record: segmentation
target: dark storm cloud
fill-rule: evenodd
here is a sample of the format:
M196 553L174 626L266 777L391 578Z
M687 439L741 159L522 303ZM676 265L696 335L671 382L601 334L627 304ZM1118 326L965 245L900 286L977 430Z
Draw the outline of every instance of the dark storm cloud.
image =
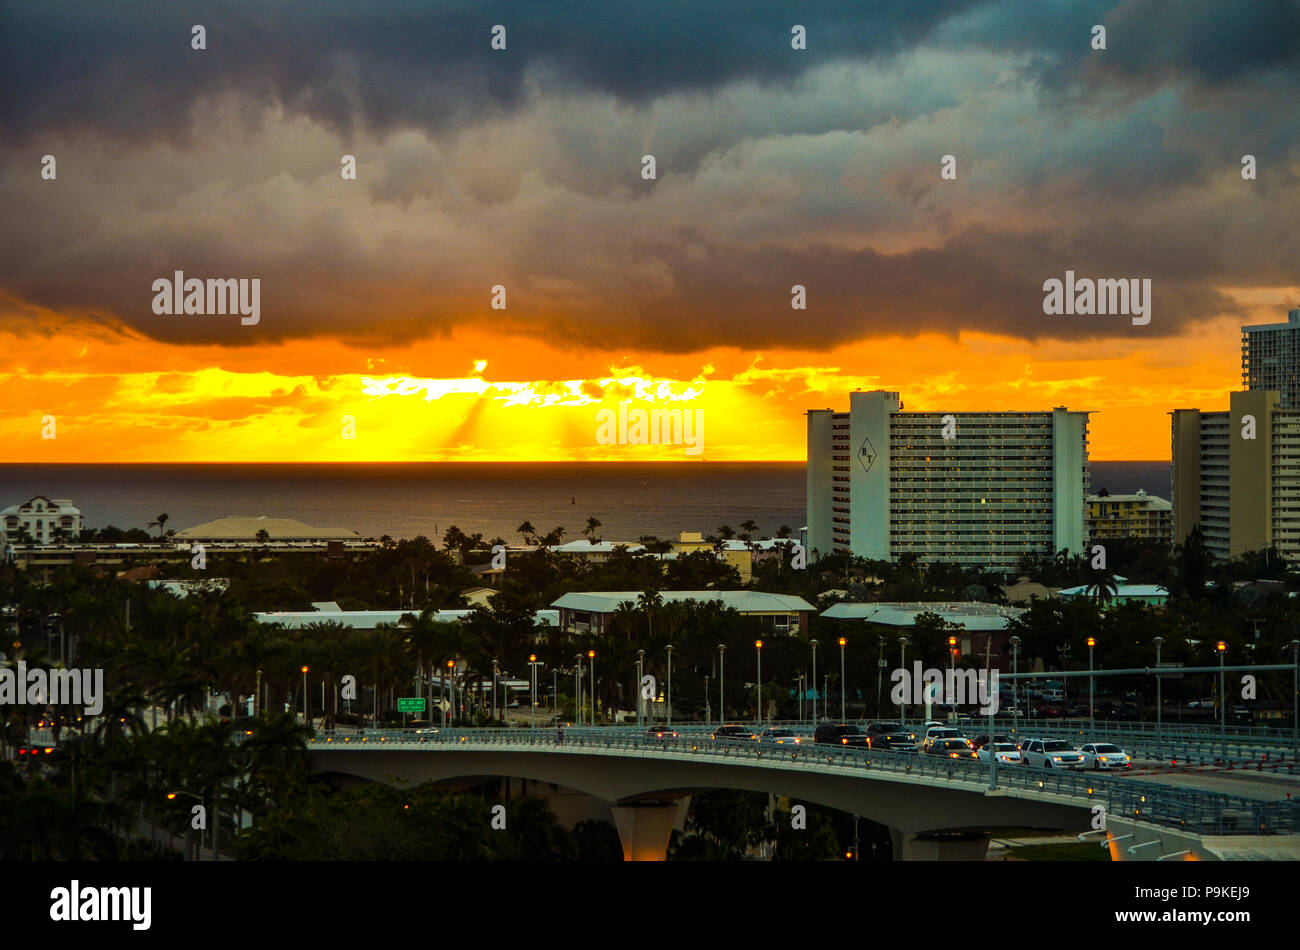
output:
M989 331L1032 339L1175 334L1190 321L1239 312L1216 287L1291 286L1300 252L1300 187L1295 180L1298 6L1146 0L924 3L488 3L154 4L120 7L99 2L41 7L0 1L0 179L8 213L0 218L0 316L22 328L41 306L173 342L247 343L319 336L390 345L475 323L541 337L684 352L714 346L828 346L882 333ZM253 331L228 318L155 316L150 283L181 268L187 276L261 278L263 320ZM1083 277L1152 278L1155 315L1145 328L1116 317L1046 317L1041 283L1070 269ZM363 171L357 183L340 182L339 154L355 149ZM638 159L648 147L659 153L659 181L640 181ZM59 181L39 180L37 162L44 150L59 152ZM487 310L488 288L500 280L511 290L507 312ZM960 180L940 181L938 157L959 154ZM790 24L809 28L809 52L790 50ZM1259 156L1260 181L1240 179L1241 154ZM492 24L508 26L508 52L489 50ZM1088 48L1093 23L1108 25L1107 51ZM809 310L790 310L790 286L808 287ZM191 24L207 27L207 51L190 49Z
M788 80L828 57L881 55L908 48L946 19L978 4L979 0L932 3L831 0L809 7L796 3L702 3L697 0L612 4L603 0L501 4L461 0L433 3L384 0L312 4L159 2L109 6L97 0L43 6L5 0L0 38L0 132L9 141L68 127L141 141L154 136L182 138L202 97L233 92L262 105L278 104L346 133L358 125L382 132L409 126L433 131L518 104L523 76L532 66L544 66L561 81L640 103L675 90L708 88L737 79ZM808 28L813 55L790 55L790 28L796 22ZM490 50L490 29L497 23L507 27L508 49L503 53ZM191 50L190 29L197 22L207 29L207 50Z
M1109 82L1148 87L1169 81L1184 81L1206 89L1220 88L1276 71L1286 74L1292 89L1300 85L1300 4L1292 0L1263 0L1246 3L1225 3L1211 0L1046 0L1033 3L1009 2L983 4L954 19L945 34L953 43L1036 54L1035 64L1028 72L1046 88L1066 89L1081 82L1088 68ZM1106 51L1091 49L1093 25L1107 27Z

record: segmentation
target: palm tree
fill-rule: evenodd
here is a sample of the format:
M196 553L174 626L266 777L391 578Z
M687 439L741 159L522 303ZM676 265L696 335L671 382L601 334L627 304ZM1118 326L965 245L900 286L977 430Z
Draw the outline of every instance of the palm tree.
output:
M257 814L263 814L277 803L281 803L293 793L300 790L308 771L308 757L306 747L309 730L297 721L295 713L282 713L261 717L251 723L251 736L241 745L248 782L250 810Z
M91 734L103 754L110 770L109 799L113 801L116 791L116 774L121 754L127 744L127 737L145 732L144 722L138 711L146 701L143 695L131 688L122 688L108 696L91 729Z
M1104 608L1109 601L1118 593L1118 582L1114 573L1109 569L1097 569L1092 571L1092 578L1086 592L1091 594L1098 608Z
M757 531L758 525L752 519L748 519L742 522L740 526L742 530L741 539L745 541L749 541L753 533Z
M603 524L593 516L588 518L586 527L583 529L582 534L587 537L590 541L595 542L599 540L595 535L595 530Z
M159 529L159 539L163 537L165 525L169 518L169 517L165 512L156 517L157 519L148 523L147 527L157 526Z
M648 625L648 638L653 641L653 620L654 612L663 606L664 601L659 592L654 590L647 590L638 596L637 605L638 609L646 614Z
M515 531L521 534L526 544L531 544L536 537L536 531L530 520L525 520Z

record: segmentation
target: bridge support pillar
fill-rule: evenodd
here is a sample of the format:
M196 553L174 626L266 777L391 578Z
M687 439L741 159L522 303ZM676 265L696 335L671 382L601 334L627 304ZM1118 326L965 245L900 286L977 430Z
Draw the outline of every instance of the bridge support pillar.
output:
M667 848L678 814L678 802L646 802L610 805L614 822L619 834L625 861L665 861Z
M893 859L905 861L983 861L987 859L988 836L980 833L930 834L912 832L891 826L890 831Z

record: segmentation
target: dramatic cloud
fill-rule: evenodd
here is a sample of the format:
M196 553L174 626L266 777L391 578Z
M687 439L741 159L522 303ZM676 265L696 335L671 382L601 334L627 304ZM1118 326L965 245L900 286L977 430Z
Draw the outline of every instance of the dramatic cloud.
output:
M354 2L343 4L66 3L48 7L0 1L0 187L7 212L0 220L0 331L14 340L112 340L148 354L202 352L210 367L236 361L277 381L263 398L304 410L315 387L357 388L362 377L436 380L434 367L381 365L470 334L618 357L682 359L672 378L693 380L707 352L768 350L826 380L822 355L889 339L1057 341L1108 354L1184 344L1204 326L1273 318L1296 303L1300 208L1300 6L1284 1L1227 8L1201 0L988 0L984 2L662 3L611 8L607 3ZM1134 327L1126 317L1044 315L1043 282L1071 270L1083 277L1150 278L1154 297L1151 324ZM154 313L152 282L173 276L260 280L261 321L244 327L237 316ZM958 394L963 375L951 364L916 382L927 392ZM562 377L543 364L515 381L602 379L607 363ZM166 361L136 368L140 385L163 386ZM331 358L328 369L291 355L294 345ZM474 355L457 351L447 378L458 379ZM357 156L357 180L340 178L343 155ZM80 373L67 346L50 367ZM507 27L507 50L490 48L493 25ZM806 287L808 309L791 310L792 286ZM790 48L794 24L807 28L807 50ZM1255 156L1258 180L1242 180L1242 156ZM206 50L191 49L192 25L206 27ZM1094 24L1107 27L1106 50L1090 46ZM57 180L41 178L43 155L57 159ZM506 310L489 306L496 284L506 287ZM641 177L645 154L655 156L657 181ZM956 158L956 180L939 176L945 155ZM21 347L0 373L25 368ZM235 419L245 404L232 400L219 411Z

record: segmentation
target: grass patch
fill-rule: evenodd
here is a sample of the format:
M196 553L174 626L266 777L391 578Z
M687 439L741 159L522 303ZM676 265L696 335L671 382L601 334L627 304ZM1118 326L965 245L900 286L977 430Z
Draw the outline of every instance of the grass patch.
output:
M1109 849L1102 849L1097 843L1084 843L1067 843L1024 846L1009 848L1005 851L1006 858L1033 861L1111 862Z

